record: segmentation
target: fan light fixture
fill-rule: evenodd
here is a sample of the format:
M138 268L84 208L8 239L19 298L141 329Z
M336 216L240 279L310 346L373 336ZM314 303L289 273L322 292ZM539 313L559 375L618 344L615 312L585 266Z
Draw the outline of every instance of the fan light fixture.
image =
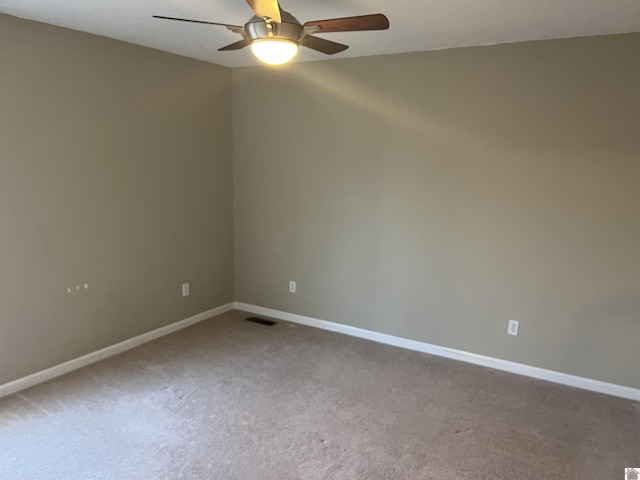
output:
M185 22L222 26L234 33L241 35L242 39L218 49L218 51L234 51L250 46L253 54L260 61L269 65L282 65L292 60L296 55L300 46L328 55L332 55L345 51L349 46L313 35L317 33L346 32L377 30L385 30L389 28L389 21L383 13L309 21L302 24L291 14L282 9L278 0L246 0L254 14L244 25L233 25L202 20L153 15L154 18Z
M298 45L295 41L279 38L262 38L251 41L251 47L252 53L263 63L271 65L282 65L292 60L296 55L298 51Z

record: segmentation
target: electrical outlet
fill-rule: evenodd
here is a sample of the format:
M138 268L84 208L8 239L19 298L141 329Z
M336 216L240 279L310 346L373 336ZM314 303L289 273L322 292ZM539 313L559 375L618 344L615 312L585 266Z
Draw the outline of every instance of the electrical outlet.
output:
M510 335L518 336L519 321L515 320L509 320L508 323L508 328L507 333Z
M289 281L289 292L292 293L296 293L296 287L297 289L296 281Z
M183 284L182 285L182 296L189 296L189 283L185 283Z

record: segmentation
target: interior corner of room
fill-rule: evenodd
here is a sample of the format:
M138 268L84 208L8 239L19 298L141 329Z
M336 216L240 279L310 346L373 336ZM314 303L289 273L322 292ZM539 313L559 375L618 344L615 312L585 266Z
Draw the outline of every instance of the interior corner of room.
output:
M554 372L640 391L638 360L640 329L640 136L636 135L640 120L640 37L639 33L529 42L293 64L285 70L266 71L260 67L227 68L93 35L0 15L0 386L219 307L242 304ZM518 335L507 335L508 320L519 321Z

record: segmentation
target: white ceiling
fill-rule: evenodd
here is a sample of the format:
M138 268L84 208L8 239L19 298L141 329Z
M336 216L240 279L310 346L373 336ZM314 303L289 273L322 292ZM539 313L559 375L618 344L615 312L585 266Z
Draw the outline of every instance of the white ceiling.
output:
M385 13L391 24L389 31L338 33L320 35L329 39L350 45L349 49L332 57L340 58L532 40L640 31L640 0L399 0L392 2L381 0L280 0L281 7L302 21L375 13ZM216 52L218 48L242 38L222 27L152 19L153 14L243 25L253 14L244 0L0 0L0 12L138 44L231 67L253 65L257 63L248 49L229 52ZM332 58L303 48L296 61L307 61Z

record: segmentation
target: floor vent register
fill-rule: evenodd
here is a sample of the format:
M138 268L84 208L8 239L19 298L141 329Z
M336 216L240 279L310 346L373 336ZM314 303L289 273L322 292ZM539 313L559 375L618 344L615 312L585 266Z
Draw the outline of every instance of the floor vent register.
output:
M244 319L246 321L261 324L261 325L272 326L276 325L278 322L257 317L252 316Z

